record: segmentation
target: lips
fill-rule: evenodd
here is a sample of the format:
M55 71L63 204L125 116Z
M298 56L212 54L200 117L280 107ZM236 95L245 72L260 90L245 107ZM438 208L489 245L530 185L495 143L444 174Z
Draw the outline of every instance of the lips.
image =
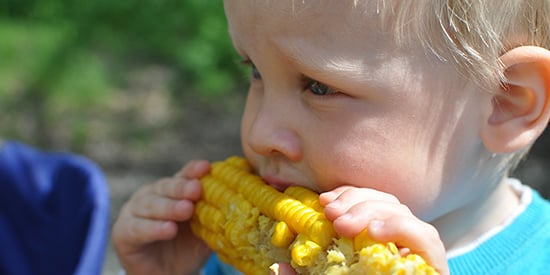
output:
M272 175L263 175L262 178L267 184L271 186L277 190L281 192L283 192L289 187L294 185L296 185L291 182L286 181L276 176Z

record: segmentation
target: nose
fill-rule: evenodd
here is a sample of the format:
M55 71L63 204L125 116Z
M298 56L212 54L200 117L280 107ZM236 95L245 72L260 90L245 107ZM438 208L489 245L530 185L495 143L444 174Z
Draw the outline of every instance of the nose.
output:
M247 129L243 133L243 139L251 150L258 154L265 156L273 156L280 155L292 161L299 161L302 157L301 145L297 127L299 118L296 111L289 104L285 104L280 101L276 101L264 100L253 112L253 114L248 114L250 119L243 119L243 124L243 129Z

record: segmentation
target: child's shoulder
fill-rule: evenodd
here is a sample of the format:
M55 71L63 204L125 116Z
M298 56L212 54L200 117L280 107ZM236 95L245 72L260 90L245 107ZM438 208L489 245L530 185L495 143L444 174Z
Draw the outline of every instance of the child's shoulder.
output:
M542 274L548 271L548 263L550 263L550 202L542 197L534 190L530 190L532 197L531 202L522 215L518 218L516 230L512 230L511 233L515 233L517 237L515 241L518 244L509 244L517 249L512 252L516 256L514 264L510 263L510 270L505 274ZM514 241L512 238L509 238L510 243Z
M550 201L544 198L535 190L528 187L525 187L530 194L530 198L529 203L526 208L525 213L522 215L527 216L524 220L520 220L529 225L537 224L541 223L543 224L550 225ZM548 232L550 232L550 226L547 226Z

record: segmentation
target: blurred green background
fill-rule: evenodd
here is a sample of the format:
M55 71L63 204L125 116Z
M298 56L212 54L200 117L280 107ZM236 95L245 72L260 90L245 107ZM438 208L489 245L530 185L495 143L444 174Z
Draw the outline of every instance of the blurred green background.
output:
M103 0L87 1L65 0L0 0L0 131L2 139L16 139L44 149L70 151L85 155L95 161L104 169L109 181L112 200L112 220L116 216L121 205L135 189L162 176L174 174L188 159L203 158L214 160L240 153L239 122L246 84L246 70L241 65L230 43L221 0ZM547 130L528 157L514 174L550 197L550 189L546 182L549 177L550 138ZM117 274L119 267L110 247L104 274Z
M125 152L148 148L157 136L157 132L181 123L187 106L218 109L233 108L234 97L242 98L242 93L235 95L235 90L242 88L244 75L229 40L221 1L185 0L126 0L116 1L106 0L86 1L64 0L0 0L0 101L2 112L0 123L3 137L17 139L46 148L69 150L95 156L98 143L109 139L112 144L123 143Z

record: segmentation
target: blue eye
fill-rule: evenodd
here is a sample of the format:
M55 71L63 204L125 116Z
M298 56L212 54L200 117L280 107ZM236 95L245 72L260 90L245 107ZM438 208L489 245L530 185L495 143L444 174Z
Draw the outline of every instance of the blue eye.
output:
M256 67L256 66L252 64L252 70L251 74L253 78L258 80L262 79L261 75L259 71Z
M326 85L314 80L311 80L307 86L307 87L313 94L321 96L324 95L329 95L335 93L337 93L338 92L334 90Z

